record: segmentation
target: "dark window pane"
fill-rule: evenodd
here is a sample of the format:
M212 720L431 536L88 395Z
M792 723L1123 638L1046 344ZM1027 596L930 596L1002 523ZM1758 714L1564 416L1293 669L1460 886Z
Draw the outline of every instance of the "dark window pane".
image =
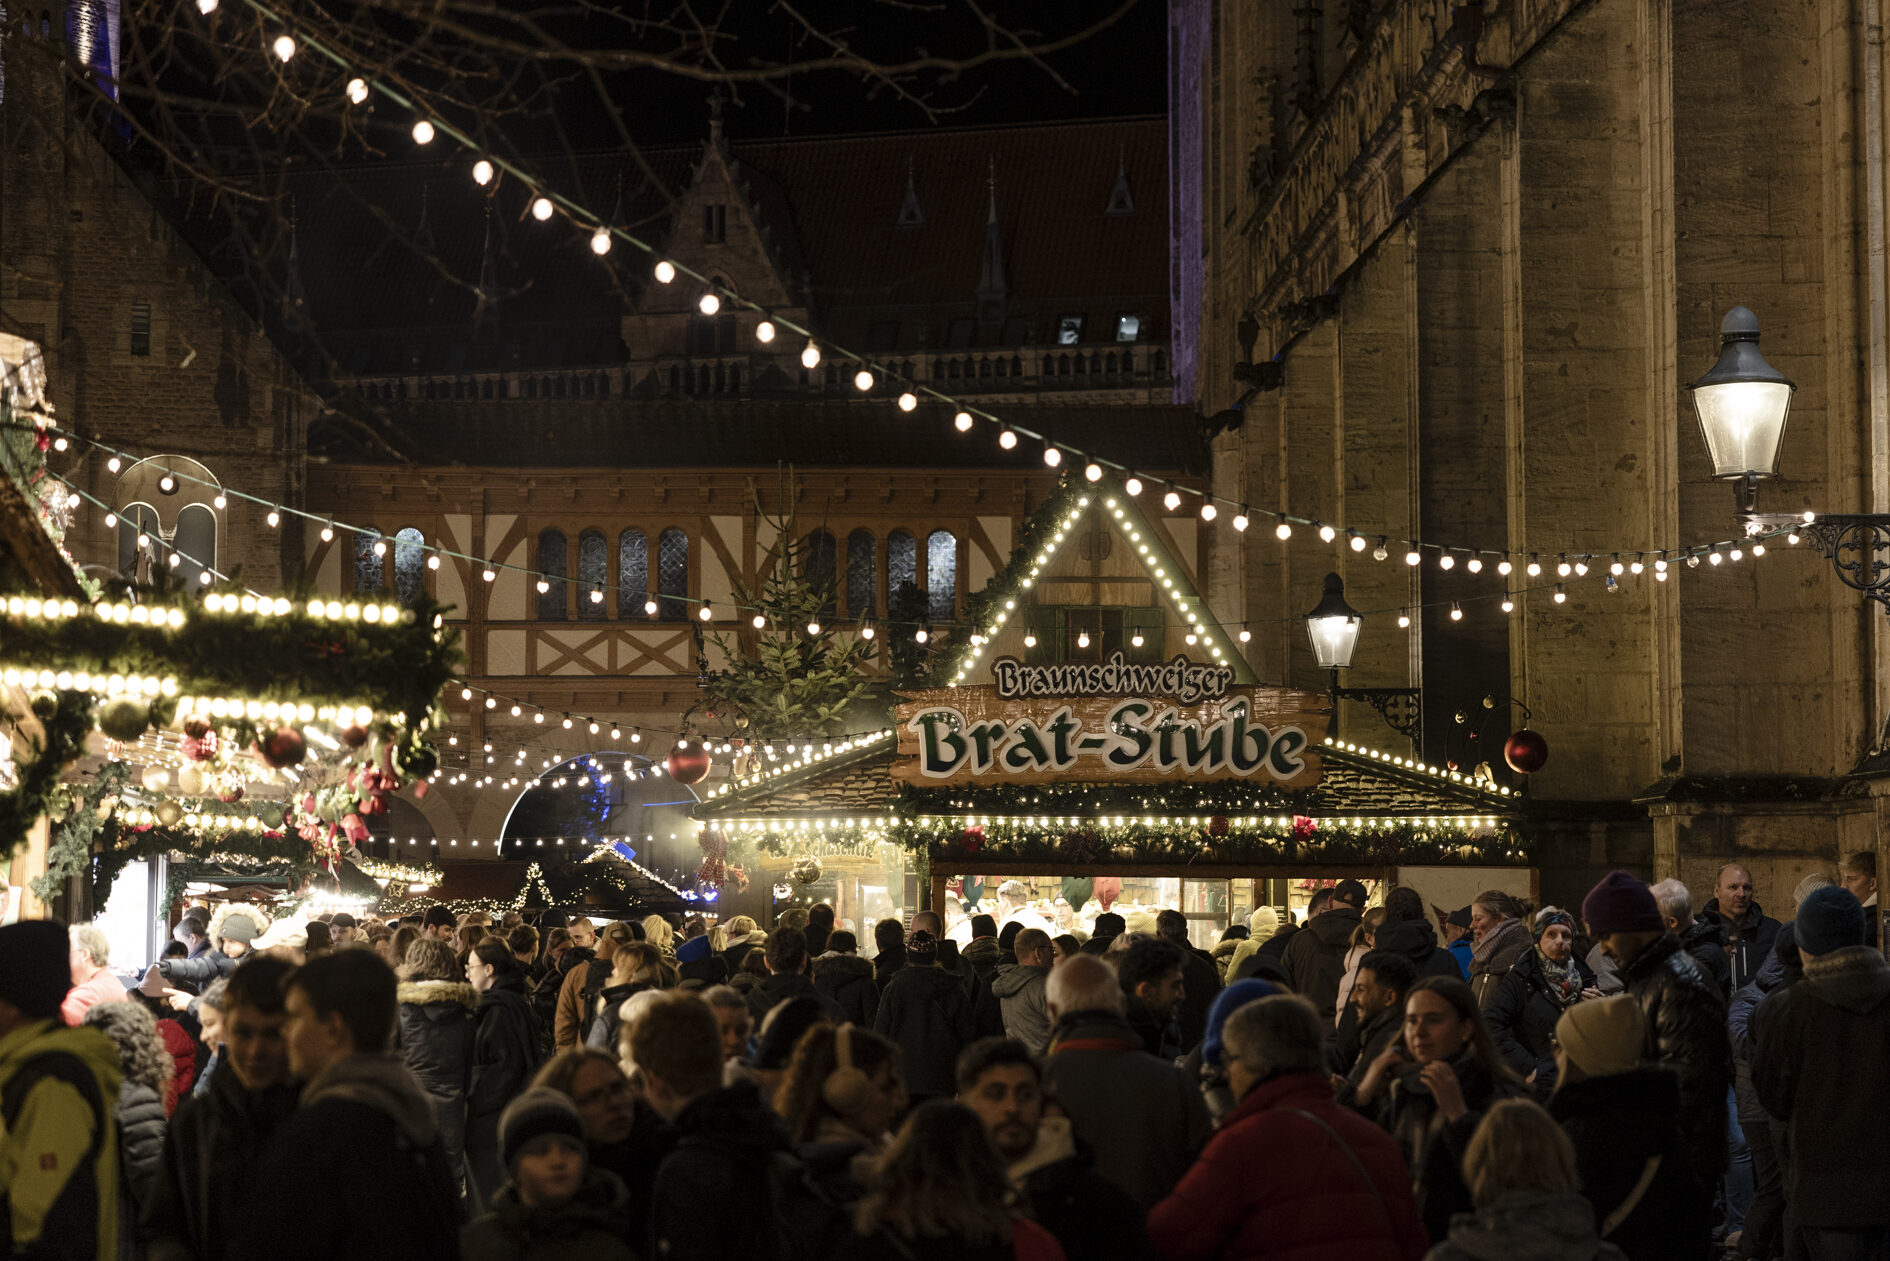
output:
M151 335L151 307L148 301L133 301L131 312L130 353L135 356L146 356L150 355Z
M216 569L217 534L215 513L207 504L190 504L179 511L173 547L180 557L180 565L173 572L174 577L188 590L199 590L199 576L205 568Z
M607 618L608 610L602 598L608 574L608 543L602 532L594 529L588 529L581 533L578 544L578 617L589 621Z
M394 544L394 565L397 599L404 606L415 606L425 593L425 570L426 558L423 533L416 528L408 527L396 532Z
M847 543L847 609L850 616L857 620L876 616L877 572L877 549L875 536L865 530L856 530L850 534Z
M1059 318L1058 324L1057 345L1075 345L1080 343L1083 325L1083 315L1066 315Z
M150 581L149 573L140 574L138 537L142 532L149 541L146 550L152 553L161 552L162 545L158 537L158 515L150 505L139 503L119 513L118 540L118 571L122 575L144 581Z
M683 620L690 616L692 608L684 598L688 593L688 562L689 540L681 530L667 529L659 537L658 575L660 599L659 616L665 620Z
M544 585L538 594L538 619L543 620L564 620L566 616L567 539L561 531L547 528L539 534L537 567L539 574L536 582Z
M648 589L648 561L646 536L639 530L629 529L621 533L619 543L618 608L620 616L643 616Z
M825 530L817 530L803 540L801 549L803 577L812 591L824 594L820 616L830 621L835 615L835 603L837 547L833 534Z
M937 623L951 621L955 616L956 587L957 541L950 532L940 530L929 535L927 541L927 576L928 616Z
M383 558L376 555L373 549L380 536L377 528L370 526L365 533L354 535L354 589L357 594L378 593L383 589Z
M888 538L888 583L889 599L903 584L916 583L917 567L917 546L915 537L906 530L894 530Z

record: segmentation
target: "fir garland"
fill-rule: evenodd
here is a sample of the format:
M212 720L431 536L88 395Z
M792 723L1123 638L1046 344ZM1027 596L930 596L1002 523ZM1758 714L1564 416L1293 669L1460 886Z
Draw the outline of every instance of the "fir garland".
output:
M93 856L94 839L111 825L112 808L105 799L117 797L129 780L129 767L121 761L107 764L89 784L59 784L46 808L47 816L57 823L49 845L45 873L31 881L32 892L43 901L52 901L65 881L85 871Z
M24 845L35 822L55 806L63 771L85 753L85 742L94 722L94 698L88 693L66 691L43 695L33 709L43 726L44 738L31 743L29 757L17 757L19 781L13 790L0 795L0 858L8 858Z
M175 852L192 855L188 862L216 867L219 856L230 855L273 868L278 864L291 887L316 871L315 855L308 843L292 833L231 834L216 839L214 852L205 852L163 826L117 828L116 818L110 824L117 833L114 841L93 859L93 905L104 905L114 882L128 864Z

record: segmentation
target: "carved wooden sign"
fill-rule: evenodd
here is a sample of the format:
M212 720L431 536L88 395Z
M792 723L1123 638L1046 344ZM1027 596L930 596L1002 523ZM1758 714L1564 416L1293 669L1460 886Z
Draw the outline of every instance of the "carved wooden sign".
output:
M1123 667L1119 657L1101 665L1030 667L1005 659L993 665L998 684L926 690L909 694L898 708L898 756L892 777L922 787L1060 782L1201 782L1242 778L1299 790L1318 784L1323 771L1319 752L1329 721L1328 698L1320 693L1278 688L1230 686L1214 667L1195 666L1178 657L1173 663ZM1045 695L1042 689L1052 681L1070 686L1073 695Z

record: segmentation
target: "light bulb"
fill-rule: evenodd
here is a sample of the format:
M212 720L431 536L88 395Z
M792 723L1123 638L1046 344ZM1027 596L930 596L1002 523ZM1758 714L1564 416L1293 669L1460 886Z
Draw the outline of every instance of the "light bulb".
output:
M668 284L673 282L677 273L673 264L666 259L656 261L653 270L654 277L659 283Z
M647 616L653 617L657 614L658 608L657 600L653 599L646 599L644 606L644 610Z
M1250 523L1249 519L1244 513L1233 516L1231 524L1237 532L1245 532Z
M1363 552L1367 544L1365 538L1361 535L1355 534L1351 536L1349 543L1351 549L1355 552Z
M1331 525L1322 525L1319 530L1319 536L1322 541L1326 543L1332 543L1336 537L1336 531Z
M67 499L67 505L69 509L77 509L81 503L81 496L76 492L72 492Z
M1462 608L1454 601L1451 608L1450 617L1452 621L1461 621L1463 616Z
M421 119L415 122L412 128L412 135L415 142L421 145L429 144L435 137L435 127L429 120Z
M601 604L603 601L603 592L601 587L594 587L590 593L590 599L593 604Z
M1644 564L1638 559L1630 563L1629 570L1630 573L1638 576L1644 572Z
M1766 550L1763 543L1755 543L1752 548L1752 552L1755 558L1764 555Z
M1018 440L1016 434L1008 428L1004 428L1000 433L998 440L1000 447L1005 450L1014 449Z
M752 617L751 622L754 629L761 630L765 628L766 620L762 614L758 613Z
M1439 564L1440 569L1448 571L1454 568L1455 564L1455 560L1453 556L1448 553L1440 555Z
M267 515L266 520L269 527L274 528L280 526L280 515L276 510L271 510Z
M801 353L801 360L803 367L810 370L816 368L821 363L821 353L817 344L811 338Z
M1131 641L1132 646L1139 648L1143 646L1144 642L1144 638L1141 632L1137 629L1132 636Z
M107 466L109 471L115 474L119 472L123 464L118 456L113 456L107 462Z
M1178 510L1181 500L1180 494L1171 490L1164 495L1163 505L1166 510L1172 512Z
M1100 466L1092 462L1086 465L1084 472L1085 479L1093 483L1099 481L1102 475L1102 470Z
M1514 602L1510 597L1506 596L1501 602L1500 606L1502 611L1507 614L1513 612L1514 608Z
M1282 541L1290 539L1293 531L1290 523L1283 521L1276 525L1275 531L1276 537Z
M384 540L376 540L372 547L373 554L378 558L384 557L387 550L386 544Z
M440 567L440 557L436 553L428 556L426 564L429 570L437 571Z
M1618 576L1623 573L1625 568L1623 563L1617 560L1610 565L1610 574Z
M774 323L769 320L761 320L756 327L755 334L758 341L765 344L770 343L775 339L776 331Z
M1214 521L1218 515L1218 508L1213 502L1204 502L1200 509L1200 516L1205 521Z
M612 244L610 233L606 228L600 226L593 233L590 239L590 247L594 255L601 257L610 251Z
M1655 563L1654 567L1657 573L1663 574L1667 571L1668 562L1664 559L1658 559Z
M869 622L861 626L859 634L862 638L869 641L873 639L875 635L875 629Z
M1034 648L1037 642L1034 633L1027 631L1023 640L1025 648Z
M1086 630L1079 632L1077 646L1082 649L1087 649L1090 644L1090 640Z
M552 216L554 209L552 202L544 196L538 196L531 202L531 212L535 219L541 222L549 220Z
M1722 563L1723 559L1721 553L1716 550L1710 553L1708 557L1709 563L1716 566Z
M320 536L323 542L329 542L333 540L334 536L334 531L332 523L328 523L323 526Z
M1513 571L1513 565L1507 558L1498 563L1497 568L1498 575L1508 577Z
M875 382L872 372L862 367L855 375L853 381L857 389L863 392L872 390Z
M289 35L284 34L276 38L272 46L275 54L281 62L285 63L292 59L297 49L296 41Z
M482 158L475 162L472 169L472 175L476 183L482 186L489 184L494 176L494 167L490 161Z
M960 411L954 415L954 428L961 433L969 432L973 425L973 418L968 412Z
M700 621L707 622L712 621L713 615L711 603L705 599L698 611L698 616Z
M807 633L811 636L818 636L821 632L821 624L816 620L810 620L807 625Z
M108 529L114 528L117 522L116 514L108 513L104 519L104 526Z
M1585 577L1589 568L1585 561L1577 561L1574 565L1575 573L1577 577Z
M1660 570L1656 572L1655 577L1658 582L1665 582L1669 576L1665 570Z
M716 315L721 309L721 301L718 295L712 292L706 292L700 298L698 304L699 311L706 316Z
M900 411L909 413L915 410L918 404L918 400L915 394L908 391L900 394L897 401Z
M1143 488L1142 482L1137 478L1131 477L1124 484L1124 489L1126 493L1132 497L1139 496Z
M177 481L171 474L166 473L159 480L158 486L161 492L168 495L174 493L177 488Z
M482 577L483 581L490 583L496 580L496 573L492 568L488 567L482 571Z
M1246 644L1250 642L1251 638L1251 632L1247 627L1243 627L1236 637L1241 644Z
M1047 446L1043 454L1044 463L1048 466L1053 468L1060 465L1062 458L1061 450L1054 446Z
M1527 563L1525 571L1527 575L1532 578L1540 576L1541 572L1541 566L1539 562L1533 558Z
M1408 629L1411 623L1411 619L1408 612L1401 612L1398 618L1398 625L1400 629Z
M201 14L207 16L215 11L218 6L218 0L197 0L197 6Z
M1405 553L1404 559L1407 566L1416 566L1420 564L1422 559L1420 552L1414 546Z
M346 86L346 95L350 102L356 105L365 103L369 95L368 86L362 78L357 77L349 80Z
M1385 543L1382 539L1379 544L1374 548L1372 554L1375 561L1385 561L1389 554Z

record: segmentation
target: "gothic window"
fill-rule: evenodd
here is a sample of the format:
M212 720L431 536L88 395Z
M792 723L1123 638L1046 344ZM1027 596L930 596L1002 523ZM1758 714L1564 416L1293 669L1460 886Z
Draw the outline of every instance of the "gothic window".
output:
M658 589L660 597L659 616L666 620L684 620L689 617L692 610L686 599L688 592L689 540L681 530L672 528L662 531L658 541Z
M803 576L810 589L823 594L821 617L831 620L835 615L835 603L837 552L836 540L831 533L823 529L812 532L802 542L802 564Z
M648 553L646 537L641 530L627 529L620 534L619 545L618 596L619 616L643 616L648 590Z
M720 244L726 241L726 204L706 204L702 207L703 213L703 243L708 244Z
M131 308L130 353L134 356L149 356L151 352L151 304L145 300L133 301Z
M928 615L934 622L950 622L955 616L956 606L957 540L949 531L939 530L929 535L927 541L927 599Z
M186 504L178 511L176 535L172 547L180 555L180 563L174 574L189 589L198 589L199 576L206 568L215 570L217 561L217 523L215 513L208 504Z
M577 567L578 586L577 597L577 616L583 620L598 620L606 618L608 610L602 598L608 574L608 543L603 533L595 529L587 529L580 534L578 542Z
M887 571L889 599L905 584L917 582L917 544L914 535L906 530L900 529L892 532L888 539Z
M365 532L354 535L354 591L358 594L379 593L384 588L384 573L383 556L375 554L374 545L382 540L377 528L369 525Z
M149 547L161 553L162 545L158 538L158 516L154 508L139 502L119 512L118 543L118 570L121 575L136 576L139 551L138 538L142 533L149 541Z
M425 576L426 556L423 533L415 527L406 527L397 532L394 538L394 578L397 598L400 604L411 607L419 603L425 593Z
M876 539L872 533L863 529L854 531L848 536L846 561L847 609L849 615L856 619L872 618L876 613L877 561Z
M536 582L543 585L537 596L537 615L539 620L564 620L566 616L567 539L561 530L549 528L541 531L538 538L537 563L538 576Z

